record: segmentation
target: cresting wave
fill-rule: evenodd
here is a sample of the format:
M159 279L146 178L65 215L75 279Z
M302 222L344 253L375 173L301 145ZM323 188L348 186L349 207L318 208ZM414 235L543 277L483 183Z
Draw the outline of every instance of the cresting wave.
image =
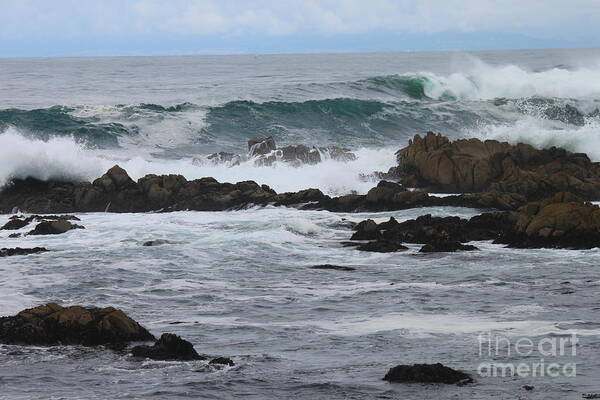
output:
M360 149L355 152L357 160L345 163L331 160L325 160L319 164L297 167L281 164L271 167L258 167L250 160L234 167L224 165L198 164L192 158L168 159L133 157L124 155L110 156L101 151L87 148L72 138L66 137L51 138L47 141L26 137L13 128L0 135L0 159L4 161L0 165L0 186L7 184L11 179L31 177L43 180L56 179L76 182L96 179L116 163L126 169L133 179L137 179L147 174L180 174L191 180L209 176L224 182L235 182L252 180L269 185L278 192L303 190L310 187L320 189L327 194L338 195L352 192L365 193L374 183L362 180L359 174L367 174L377 170L386 170L395 164L394 148L385 148L377 150L367 149Z

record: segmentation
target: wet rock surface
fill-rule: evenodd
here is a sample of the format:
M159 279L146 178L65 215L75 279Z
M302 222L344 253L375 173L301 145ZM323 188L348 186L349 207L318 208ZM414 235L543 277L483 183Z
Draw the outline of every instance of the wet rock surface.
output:
M389 382L404 383L432 383L455 384L463 384L472 383L473 379L470 375L443 365L440 363L435 364L425 364L403 365L399 365L390 369L383 379Z
M165 333L151 346L144 345L132 347L131 354L136 357L142 357L157 360L177 360L181 361L198 360L202 360L206 358L198 354L191 343L174 334L169 333Z
M312 269L325 270L329 270L348 271L355 271L356 269L357 268L347 266L343 266L328 264L323 264L321 265L316 265L311 267Z
M138 341L154 340L154 337L147 330L120 310L111 307L101 308L87 308L80 306L63 307L55 303L50 303L33 308L24 310L13 316L0 317L0 343L9 344L42 345L79 345L90 346Z
M4 248L0 249L0 257L16 256L21 255L26 255L39 253L49 251L45 248L41 247L27 248L23 248L17 247L15 248Z
M561 148L536 149L529 145L521 143L514 145L493 140L463 139L452 142L442 135L429 132L423 137L417 135L410 141L408 146L396 152L398 165L389 172L396 177L404 184L411 187L426 188L431 191L452 193L461 192L489 192L512 193L525 196L529 201L543 199L562 191L568 191L589 200L600 199L600 163L593 163L584 153L571 153Z

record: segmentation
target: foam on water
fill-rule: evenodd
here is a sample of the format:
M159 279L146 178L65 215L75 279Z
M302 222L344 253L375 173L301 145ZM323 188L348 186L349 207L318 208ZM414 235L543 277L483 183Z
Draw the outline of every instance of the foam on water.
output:
M345 163L327 159L318 164L299 167L282 164L272 167L256 167L251 160L235 167L207 164L199 165L191 159L170 160L153 158L145 159L140 156L128 157L122 153L114 152L111 156L96 150L88 149L71 138L65 137L56 137L46 141L24 137L15 128L10 128L0 136L0 158L3 162L0 166L0 185L6 184L10 179L32 177L44 180L51 179L60 179L72 181L92 180L100 176L115 163L126 169L134 180L150 173L161 174L182 174L189 180L208 176L213 177L222 182L237 182L247 180L254 180L261 184L268 184L278 192L295 191L312 187L330 194L342 194L354 191L364 193L373 186L373 182L362 180L360 174L368 174L377 170L386 170L395 164L394 149L361 149L356 152L357 160Z

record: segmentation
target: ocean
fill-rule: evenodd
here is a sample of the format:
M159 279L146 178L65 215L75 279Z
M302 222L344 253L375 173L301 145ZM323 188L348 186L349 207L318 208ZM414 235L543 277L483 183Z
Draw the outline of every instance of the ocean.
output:
M479 252L420 254L418 244L401 253L364 253L339 245L352 234L347 221L396 219L401 222L425 214L468 218L481 212L475 209L442 207L375 213L338 213L269 206L235 211L132 214L78 213L86 229L55 236L32 236L13 239L0 232L0 247L46 247L54 251L36 255L0 259L0 316L47 302L118 307L157 335L171 331L192 342L200 353L231 356L237 366L214 371L203 362L142 361L102 348L0 346L0 398L110 399L165 398L329 399L436 398L475 399L580 399L584 393L600 392L600 327L598 250L510 249L488 242L476 242ZM0 59L0 186L15 178L93 180L117 163L135 180L147 174L179 173L190 179L211 176L222 182L253 180L281 192L317 188L330 195L365 193L377 183L363 176L395 166L395 153L415 135L435 130L452 139L470 137L528 143L540 148L560 146L600 162L600 49L407 53ZM566 337L576 332L580 342L576 352L554 361L576 363L577 376L487 377L477 373L482 362L531 362L535 357L516 354L481 354L479 334L490 331L508 340ZM208 163L206 156L217 151L246 154L248 138L272 136L278 145L343 146L358 156L348 163L327 159L320 164L257 166L250 159L237 165ZM388 369L398 364L437 362L472 373L477 381L469 386L405 385L381 381ZM312 265L324 263L356 267L352 272L310 269ZM148 248L140 244L159 238L170 243ZM536 387L524 392L523 384Z

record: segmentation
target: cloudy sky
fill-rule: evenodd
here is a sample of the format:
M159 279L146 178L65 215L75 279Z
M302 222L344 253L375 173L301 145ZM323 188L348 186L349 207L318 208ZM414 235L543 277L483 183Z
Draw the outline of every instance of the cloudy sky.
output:
M600 36L600 0L0 0L0 56L132 55L316 52L434 50L571 47L597 47Z

